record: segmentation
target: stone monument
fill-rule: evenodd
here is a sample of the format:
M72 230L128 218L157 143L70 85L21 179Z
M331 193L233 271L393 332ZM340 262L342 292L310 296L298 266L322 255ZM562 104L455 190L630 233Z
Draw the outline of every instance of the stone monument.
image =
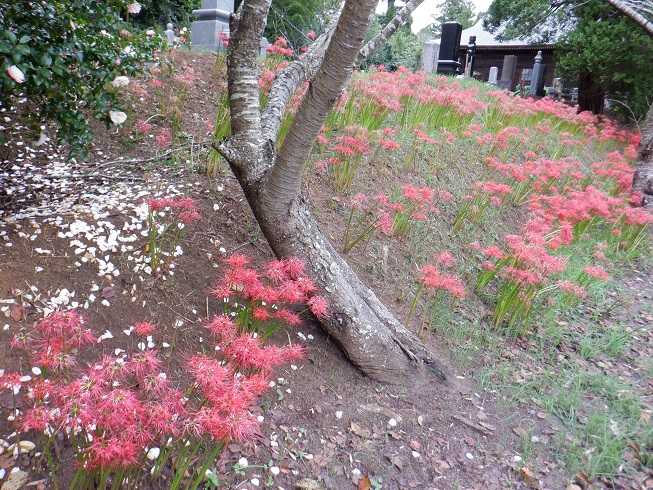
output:
M455 22L447 22L442 25L440 45L438 56L437 69L437 74L456 75L460 74L461 63L458 60L458 52L460 47L460 43L462 31L462 24Z
M191 48L198 50L203 50L216 51L220 49L224 49L224 39L228 39L229 33L229 18L234 10L234 0L202 0L201 8L192 12L199 19L192 23L191 30Z
M430 40L425 42L423 46L422 57L422 70L427 73L434 73L437 69L440 44L434 40Z
M540 97L545 95L544 88L544 74L545 66L542 62L543 60L542 51L538 51L534 61L533 70L532 68L529 95L535 97Z
M501 77L498 83L499 87L511 91L513 90L513 84L514 76L516 71L517 63L517 55L505 55L504 57L502 69L501 73Z
M493 66L491 67L490 67L488 79L488 83L492 85L497 85L498 73L498 67L494 66Z

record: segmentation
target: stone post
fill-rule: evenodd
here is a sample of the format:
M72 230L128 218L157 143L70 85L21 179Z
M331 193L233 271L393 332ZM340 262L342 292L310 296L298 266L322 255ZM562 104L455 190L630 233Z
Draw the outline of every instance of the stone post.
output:
M488 79L488 83L492 85L497 85L498 73L498 67L494 66L493 66L491 67L490 67Z
M538 51L534 61L533 70L532 68L531 76L529 94L530 96L537 97L544 96L544 74L545 66L542 62L543 60L542 51Z

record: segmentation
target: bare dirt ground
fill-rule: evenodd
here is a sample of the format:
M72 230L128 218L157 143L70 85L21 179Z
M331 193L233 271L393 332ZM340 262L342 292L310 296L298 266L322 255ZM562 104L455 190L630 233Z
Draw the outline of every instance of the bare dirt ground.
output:
M3 211L0 224L0 369L30 370L23 357L8 346L17 329L38 319L46 311L76 302L89 319L95 335L110 332L97 347L97 356L130 346L135 340L122 331L142 319L161 326L154 340L174 369L184 352L204 349L201 325L218 308L206 293L219 274L221 257L236 250L264 262L272 254L258 230L236 181L226 172L210 180L191 165L177 162L168 164L123 163L156 154L152 142L128 143L123 132L101 130L88 162L62 168L66 151L51 144L31 151L29 135L17 131L0 150L0 199ZM367 379L348 363L336 345L309 319L300 329L277 335L277 342L303 342L310 348L307 362L280 371L275 385L259 407L264 420L259 440L246 446L228 445L217 465L225 488L494 489L517 488L653 488L652 476L641 469L611 483L570 478L552 450L554 436L564 429L537 405L505 403L499 390L484 391L477 378L484 366L510 360L526 379L537 360L530 359L528 341L506 341L505 358L493 360L480 351L477 362L459 367L437 334L426 339L450 364L450 382L445 385L423 378L410 387L380 385ZM203 219L188 228L182 254L174 259L173 273L156 279L134 269L145 243L137 228L125 229L125 223L139 224L137 208L145 197L184 194L198 199ZM651 301L653 290L651 269L629 272L620 284L613 309L598 318L602 322L628 322L635 340L622 361L592 360L592 368L627 377L640 388L651 406L652 380L644 374L643 360L650 359L653 344ZM202 82L194 87L186 105L187 131L202 139L220 87ZM352 257L356 268L387 303L402 310L390 285L408 285L398 266L370 274L363 253ZM52 488L45 475L32 468L37 459L0 452L1 483L19 465L40 488ZM0 438L8 443L16 438L8 417L12 400L0 397ZM200 80L211 80L212 66L205 58L190 61ZM114 229L124 238L138 237L101 250ZM76 219L91 227L79 236L66 236ZM319 219L333 235L337 231L327 206ZM523 444L525 432L535 447L535 455L526 462ZM560 356L573 356L577 353L562 350ZM245 457L249 465L234 465ZM52 207L55 196L62 206Z

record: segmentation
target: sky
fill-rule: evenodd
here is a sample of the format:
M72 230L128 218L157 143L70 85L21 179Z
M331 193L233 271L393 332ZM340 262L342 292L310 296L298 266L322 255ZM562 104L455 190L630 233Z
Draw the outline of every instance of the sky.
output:
M412 28L413 32L418 32L423 28L432 23L432 16L438 13L437 5L442 2L440 0L425 0L412 14L413 19ZM475 5L476 13L486 11L493 0L472 0ZM381 11L382 13L387 7L387 0L380 0L377 12ZM398 1L395 3L399 6L402 2Z

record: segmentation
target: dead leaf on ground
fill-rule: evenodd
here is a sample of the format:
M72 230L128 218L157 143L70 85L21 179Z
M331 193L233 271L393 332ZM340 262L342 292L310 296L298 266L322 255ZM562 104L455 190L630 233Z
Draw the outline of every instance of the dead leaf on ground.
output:
M24 309L22 305L16 304L11 306L10 311L10 316L12 320L17 321L21 321L24 317Z
M356 435L362 438L369 438L371 434L370 431L364 428L355 422L351 422L350 427L350 431Z
M539 480L535 474L527 467L522 467L520 470L520 474L522 478L528 487L534 490L538 490L541 488Z
M372 487L370 479L368 475L364 475L363 477L359 479L358 484L358 490L370 490Z

